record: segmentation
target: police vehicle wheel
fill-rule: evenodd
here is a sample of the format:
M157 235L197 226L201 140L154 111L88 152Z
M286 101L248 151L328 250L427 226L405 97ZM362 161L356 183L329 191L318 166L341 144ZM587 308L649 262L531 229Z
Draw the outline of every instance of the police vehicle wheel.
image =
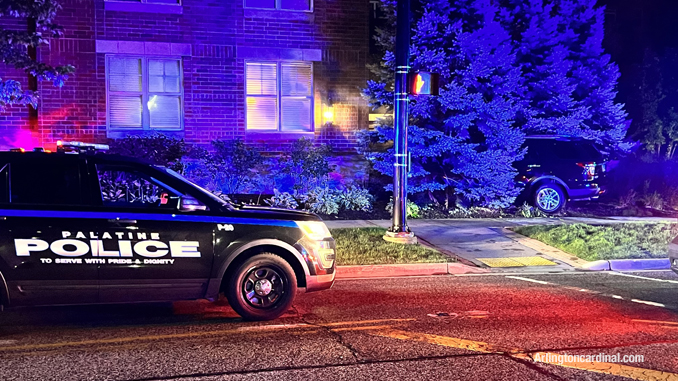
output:
M269 252L253 256L240 265L230 278L225 291L226 298L231 306L239 315L248 320L269 320L276 319L288 310L292 303L297 290L297 281L293 268L282 258Z
M566 197L561 187L554 184L544 184L535 191L533 200L534 204L538 209L547 214L554 214L563 209L566 203Z

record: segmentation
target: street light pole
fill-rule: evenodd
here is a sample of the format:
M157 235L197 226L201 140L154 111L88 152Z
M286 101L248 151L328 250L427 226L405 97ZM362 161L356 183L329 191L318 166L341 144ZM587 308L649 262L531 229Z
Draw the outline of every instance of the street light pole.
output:
M396 61L394 126L395 132L394 141L395 149L393 203L392 226L383 237L387 241L410 244L416 243L416 238L407 225L406 203L407 199L407 177L409 160L407 142L408 116L408 105L409 99L407 86L408 82L410 34L410 0L397 0L396 41L396 50L395 55Z

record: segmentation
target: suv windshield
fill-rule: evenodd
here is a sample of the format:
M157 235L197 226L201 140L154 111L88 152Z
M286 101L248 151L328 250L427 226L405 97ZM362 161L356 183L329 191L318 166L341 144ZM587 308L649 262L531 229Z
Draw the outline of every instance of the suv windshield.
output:
M162 166L155 166L159 169L182 181L190 184L199 191L208 197L224 206L232 209L234 207L230 203L216 196L212 193L187 179L185 177L173 170Z

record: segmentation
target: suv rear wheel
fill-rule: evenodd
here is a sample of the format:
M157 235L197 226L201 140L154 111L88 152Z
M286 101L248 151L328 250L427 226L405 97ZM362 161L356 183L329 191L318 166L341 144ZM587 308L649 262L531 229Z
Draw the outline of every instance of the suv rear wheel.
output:
M288 310L292 303L297 290L297 281L293 268L282 258L269 252L253 256L240 265L227 281L225 295L231 306L239 315L248 320L269 320L276 319Z
M543 184L534 192L533 205L546 214L554 214L563 209L566 203L566 197L561 187L554 184Z

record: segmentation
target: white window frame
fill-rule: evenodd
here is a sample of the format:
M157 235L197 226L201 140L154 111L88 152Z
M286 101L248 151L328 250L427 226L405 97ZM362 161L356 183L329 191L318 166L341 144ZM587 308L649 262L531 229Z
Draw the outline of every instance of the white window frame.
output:
M177 2L176 3L172 3L160 2L150 0L103 0L106 2L128 3L133 3L150 4L157 5L182 6L182 0L177 0Z
M315 132L314 79L314 67L313 62L307 61L274 61L252 60L246 60L244 66L244 72L245 84L244 88L245 100L245 127L247 132L256 133L279 133L302 134L306 134ZM254 97L272 98L274 96L266 95L249 95L247 92L247 63L260 64L276 64L276 92L277 108L276 129L247 129L247 97ZM282 129L282 102L283 98L304 98L310 100L310 129L307 131L291 131ZM282 96L282 66L298 64L310 65L311 73L310 95L306 96Z
M184 130L184 76L183 57L171 56L156 56L117 54L107 54L105 58L106 101L106 123L107 131L115 132L136 131L162 131L175 132ZM141 127L112 127L110 124L110 94L130 94L133 92L111 92L109 89L110 84L109 71L111 58L128 58L141 60L141 73L142 85L141 89L142 105L142 113L141 117L142 123ZM178 95L180 99L180 124L178 128L152 128L150 125L150 113L148 107L148 102L151 95L158 94L166 94L175 95L178 93L153 93L149 91L148 60L164 60L178 60L180 72L179 75L179 87L180 91Z
M247 9L267 10L274 11L297 12L301 12L312 13L314 10L314 0L309 0L310 2L310 6L308 10L300 10L282 9L281 6L281 0L275 0L275 7L273 8L247 7L247 0L243 0L243 7Z

